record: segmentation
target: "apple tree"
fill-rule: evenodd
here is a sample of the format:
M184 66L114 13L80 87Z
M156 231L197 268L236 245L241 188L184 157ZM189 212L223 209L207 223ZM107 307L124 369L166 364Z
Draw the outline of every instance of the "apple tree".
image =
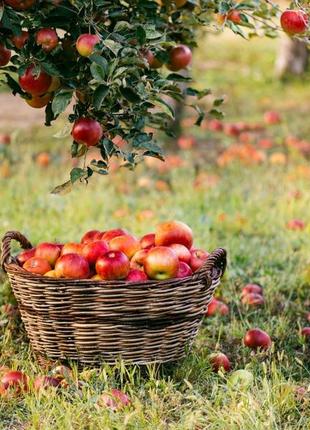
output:
M231 31L243 37L266 36L275 37L278 30L279 7L268 0L246 0L239 2L228 0L97 0L90 1L73 0L4 0L0 8L0 68L2 79L21 100L34 108L45 108L45 123L48 127L70 106L67 128L72 135L71 157L83 157L93 145L99 149L102 158L82 167L76 167L71 171L70 180L63 187L69 186L77 180L86 180L95 173L106 175L109 169L109 160L115 156L121 158L126 167L132 168L146 156L163 158L162 150L155 138L158 130L171 135L171 121L174 117L171 99L183 103L190 96L190 106L197 114L196 125L200 125L206 115L220 115L219 108L221 100L215 99L213 108L208 112L204 112L199 102L210 90L199 91L195 89L190 78L179 72L191 65L192 51L197 45L201 31L214 32L220 28L229 27ZM282 25L288 33L307 37L308 25L307 5L305 1L304 11L297 10L298 15L287 16ZM119 139L126 142L125 146L118 145Z

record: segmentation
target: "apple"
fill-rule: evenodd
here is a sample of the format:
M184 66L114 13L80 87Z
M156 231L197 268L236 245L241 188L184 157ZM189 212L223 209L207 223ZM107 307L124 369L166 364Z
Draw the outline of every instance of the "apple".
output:
M29 38L29 34L28 31L22 30L20 34L19 35L15 35L11 37L11 40L16 49L23 49Z
M169 70L174 71L178 71L185 68L191 63L192 59L192 53L189 47L185 45L180 45L171 49L169 53L169 62L167 66Z
M243 294L241 302L245 305L253 306L257 306L264 305L265 303L265 301L262 295L261 294L253 293Z
M96 265L96 270L102 279L107 280L119 280L127 278L130 271L130 263L128 258L123 252L119 251L110 251L103 256L98 258Z
M41 28L36 34L36 41L37 45L41 46L44 51L46 52L50 52L57 47L59 41L57 33L56 33L55 29L49 28Z
M61 80L56 76L52 76L52 79L51 84L48 90L48 93L50 93L54 92L60 88L61 86Z
M71 134L73 138L77 143L86 145L87 147L95 146L98 144L103 135L103 130L101 124L97 121L93 119L89 118L81 118L76 120L73 126Z
M229 309L227 305L218 299L212 298L212 299L209 304L206 312L205 315L206 316L208 317L213 316L217 314L224 316L228 314L229 313Z
M263 290L261 286L257 284L254 284L250 283L248 284L247 284L243 287L241 296L244 297L242 296L246 295L250 293L253 293L261 295L263 295Z
M237 124L225 124L224 127L224 133L228 136L234 137L238 137L240 135L241 131L238 126Z
M102 232L101 232L98 230L93 230L86 232L82 238L81 241L82 244L86 244L90 242L101 240L102 236Z
M33 386L35 391L38 391L46 389L52 387L57 388L61 383L61 379L49 376L39 376L35 378Z
M208 258L210 254L207 252L201 249L194 249L190 252L191 254L190 265L193 271L194 272L195 272L201 268L204 265Z
M151 233L143 236L140 240L140 245L142 249L145 249L150 248L155 246L155 233Z
M48 272L52 269L50 265L46 260L42 258L33 257L29 259L24 263L23 267L26 271L39 275L43 275Z
M287 224L287 228L291 230L297 231L300 230L304 230L306 226L304 222L305 221L303 221L299 219L291 219Z
M52 270L44 274L45 277L54 278L58 278L57 273L55 270Z
M68 367L64 365L58 365L52 369L50 373L54 378L59 379L68 379L72 378L72 370Z
M140 244L138 240L133 236L126 234L128 235L124 235L116 237L111 240L109 244L111 250L116 251L120 251L124 253L129 259L135 255L140 248Z
M242 22L242 18L240 12L236 10L232 10L228 13L227 17L227 21L228 20L236 24L240 24Z
M46 260L50 265L50 266L54 267L56 262L60 255L61 251L61 250L56 244L52 243L45 242L38 245L35 252L35 257L41 258Z
M119 228L115 229L109 230L103 233L101 239L108 243L114 238L120 236L124 235L128 235L128 233L126 230Z
M272 342L270 337L267 333L262 330L258 328L254 328L247 331L244 337L244 345L252 349L259 349L257 348L267 349L271 347Z
M52 97L53 96L49 93L47 93L39 96L33 96L30 98L26 98L25 100L28 105L33 108L39 109L44 107L48 104Z
M300 34L304 33L307 29L309 24L309 20L308 16L304 11L300 10L287 10L282 13L280 20L281 26L284 31L290 35Z
M307 339L310 340L310 327L304 327L301 331L301 335Z
M79 54L84 57L88 57L92 54L93 54L95 46L100 42L100 38L98 35L88 34L81 34L77 40L76 44L76 48Z
M83 256L73 253L69 253L61 256L57 261L55 266L55 270L58 278L62 278L79 279L85 279L89 278L90 274L90 270L89 265L87 261Z
M38 96L46 93L50 87L52 79L50 75L48 75L45 71L41 69L41 70L37 72L33 63L26 70L19 78L19 83L22 89L30 94L34 96Z
M214 353L209 356L209 358L212 368L214 372L218 372L219 370L223 370L228 371L231 369L231 365L230 361L226 355L222 353Z
M218 119L211 119L208 123L208 129L212 131L223 131L224 127L223 122Z
M28 377L23 372L19 371L14 371L10 370L2 375L0 382L2 386L5 391L10 390L14 390L15 393L18 394L21 392L26 392L28 389Z
M131 269L134 269L143 270L144 264L145 259L149 251L149 249L140 249L135 253L131 259L130 264Z
M184 223L179 221L167 221L169 222L164 222L158 225L156 229L155 236L155 242L156 246L168 246L172 244L181 244L185 246L189 249L192 247L193 241L193 235L192 231L190 227Z
M196 143L196 139L193 137L181 136L178 140L178 142L177 142L180 149L184 150L188 150L192 149L195 145Z
M31 8L37 1L35 0L4 0L4 3L10 6L15 10L19 11L23 11Z
M151 50L147 49L148 50L143 51L143 55L146 60L148 63L150 68L153 69L158 69L162 67L163 65L156 57Z
M6 48L1 42L0 44L0 67L6 66L9 62L11 57L11 51Z
M31 258L33 258L35 255L36 248L31 248L33 249L29 249L25 250L18 254L18 255L16 258L18 262L22 267L24 263Z
M267 150L267 149L271 149L273 147L274 143L272 139L268 138L263 138L258 141L258 146L259 144L260 148Z
M11 138L9 134L1 133L0 134L0 145L10 145L11 141Z
M169 245L169 248L173 250L176 254L179 260L184 262L188 264L190 264L191 258L191 253L187 247L181 244L176 243L174 244Z
M40 152L36 157L36 162L39 166L44 168L48 167L51 161L51 157L49 153L47 152Z
M113 389L115 388L111 389L111 394L113 398L117 401L120 406L127 406L131 404L129 397L123 392L117 389Z
M94 266L99 257L103 256L105 254L109 251L109 248L106 242L101 240L97 240L99 241L90 242L85 244L82 251L83 255L87 261L88 261L89 265Z
M193 272L189 265L183 261L179 261L179 269L176 277L179 278L183 278L191 276Z
M150 279L161 280L176 278L178 273L180 264L176 254L170 248L163 246L158 246L151 249L148 253L144 261L144 269L146 273Z
M241 369L236 371L231 374L228 381L228 385L232 388L235 387L239 389L246 389L250 387L253 383L254 382L254 378L252 373L244 369Z
M144 271L137 269L131 269L126 279L127 282L134 282L132 283L139 282L143 282L147 280L148 280L148 278Z
M61 254L61 255L72 254L77 254L83 256L83 244L77 243L67 243L62 247Z
M281 117L279 113L275 111L268 111L264 113L264 120L266 124L271 125L279 124L281 121Z

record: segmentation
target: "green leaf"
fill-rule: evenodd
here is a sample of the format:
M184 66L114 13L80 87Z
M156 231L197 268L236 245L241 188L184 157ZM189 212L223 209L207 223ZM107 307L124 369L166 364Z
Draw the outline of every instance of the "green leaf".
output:
M71 180L60 185L55 187L51 192L51 194L62 195L68 194L68 193L72 191L72 184Z
M140 98L138 94L131 88L127 87L120 87L120 89L119 89L123 97L132 103L139 103L141 99Z
M97 63L93 62L90 67L91 74L94 79L98 82L100 82L104 81L106 76L106 72L105 67L102 66Z
M114 55L117 56L119 51L122 47L122 45L115 41L111 39L107 39L102 41L103 45L104 45L113 52Z
M109 91L109 87L107 85L101 84L103 85L98 86L94 92L93 97L93 104L95 108L95 109L100 110L101 107L103 102Z
M136 37L138 41L139 44L141 45L145 44L146 40L146 33L143 27L142 26L138 26L136 30Z
M80 168L75 168L71 170L70 175L70 179L72 184L79 180L80 179L86 176L86 173L84 169Z
M52 104L52 110L55 116L56 116L65 111L65 110L70 103L73 95L72 91L64 90L60 90L60 91L56 93L53 99Z

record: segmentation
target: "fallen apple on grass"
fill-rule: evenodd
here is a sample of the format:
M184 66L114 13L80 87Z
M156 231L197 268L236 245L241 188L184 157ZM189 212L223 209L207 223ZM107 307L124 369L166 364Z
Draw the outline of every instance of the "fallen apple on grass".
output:
M261 349L267 350L271 347L272 343L270 336L265 332L259 328L256 328L248 330L244 337L244 345L254 350Z
M210 317L210 316L219 315L225 316L226 315L229 313L229 307L224 303L217 299L213 298L210 302L207 310L205 316Z
M223 353L214 353L209 356L209 358L212 369L214 372L218 372L219 370L230 371L231 369L231 364L229 358Z

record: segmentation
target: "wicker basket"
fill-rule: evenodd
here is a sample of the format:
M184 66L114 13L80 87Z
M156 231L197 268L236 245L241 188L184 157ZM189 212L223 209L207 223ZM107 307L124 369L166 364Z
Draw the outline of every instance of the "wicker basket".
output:
M35 354L41 363L48 360L75 361L80 365L96 365L104 362L113 364L120 358L129 363L145 364L150 363L161 363L178 360L183 357L195 338L207 305L211 299L215 289L219 284L226 267L226 250L218 249L212 253L203 267L191 277L164 281L149 281L137 284L120 281L106 281L55 279L32 274L22 269L11 255L11 240L17 240L24 249L32 248L31 244L20 232L7 232L2 241L2 266L8 275L21 312L21 316Z

